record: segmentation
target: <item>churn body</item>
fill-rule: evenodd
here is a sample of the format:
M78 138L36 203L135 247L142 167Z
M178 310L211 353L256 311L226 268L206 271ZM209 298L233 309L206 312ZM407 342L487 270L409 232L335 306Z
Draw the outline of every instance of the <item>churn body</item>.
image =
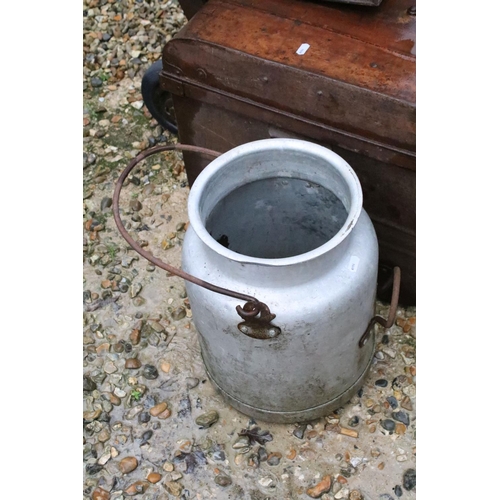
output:
M261 420L288 423L309 420L326 414L345 403L361 386L373 356L374 336L360 349L358 342L374 314L377 275L378 247L374 228L362 205L361 186L354 172L342 158L328 149L309 142L291 139L269 139L245 144L229 151L215 160L201 173L191 189L188 205L190 223L183 245L183 270L209 282L256 297L267 305L276 316L272 323L282 331L277 337L262 339L246 336L237 326L242 321L235 309L242 302L186 282L187 291L200 341L202 355L209 377L230 404L244 413ZM231 194L257 181L265 183L267 179L273 193L274 183L293 184L297 180L305 183L305 205L300 205L303 195L295 193L291 205L297 204L304 213L295 232L282 232L275 226L267 227L266 220L272 220L275 207L266 206L266 218L253 225L254 210L265 204L258 196L241 194L235 197L241 208L225 215L229 234L229 248L208 231L211 217L219 203ZM324 243L302 252L309 230L312 241L320 230L316 222L321 212L315 201L322 187L338 197L346 211L340 229ZM276 248L283 244L288 248L286 256L275 258L255 257L260 246ZM306 194L311 190L314 195L309 201ZM231 250L233 240L239 252ZM242 249L250 248L247 256Z

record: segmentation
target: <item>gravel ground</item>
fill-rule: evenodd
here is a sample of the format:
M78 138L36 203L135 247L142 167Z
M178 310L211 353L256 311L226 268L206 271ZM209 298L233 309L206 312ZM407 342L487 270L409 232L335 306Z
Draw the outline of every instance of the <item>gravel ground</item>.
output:
M177 141L175 137L161 130L143 105L140 89L142 73L161 56L162 47L186 22L177 2L89 0L84 2L83 219L83 420L83 496L94 500L123 499L133 495L146 500L176 498L194 499L372 499L415 499L416 435L416 369L415 365L416 309L399 309L397 323L389 330L376 329L378 345L366 384L356 397L335 413L305 425L279 425L253 421L226 405L207 380L200 355L196 333L183 281L156 268L133 252L120 236L112 219L111 200L115 181L129 159L153 144ZM189 190L181 155L174 153L146 160L124 188L121 199L126 226L146 248L165 261L179 266L183 238L187 223L186 204ZM378 302L377 310L385 315L388 307Z

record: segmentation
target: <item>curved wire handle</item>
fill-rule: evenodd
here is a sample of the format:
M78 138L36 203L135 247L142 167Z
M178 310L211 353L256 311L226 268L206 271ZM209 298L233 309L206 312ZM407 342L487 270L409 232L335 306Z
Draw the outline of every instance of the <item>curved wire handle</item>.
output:
M144 150L131 160L120 176L116 184L112 203L114 219L120 233L130 246L138 253L156 266L184 279L216 293L247 301L243 307L238 305L236 309L241 318L245 319L257 317L260 312L269 312L269 307L254 297L224 288L202 280L164 262L142 248L131 236L124 227L120 215L119 198L125 180L135 166L144 159L154 154L166 151L189 151L209 155L217 158L221 153L204 148L189 145L179 144L169 144L171 145L160 146Z
M393 271L393 287L391 299L391 302L387 319L380 316L374 316L370 321L358 344L361 349L367 342L372 326L376 323L381 324L384 328L388 328L392 327L395 321L400 291L401 269L396 266Z

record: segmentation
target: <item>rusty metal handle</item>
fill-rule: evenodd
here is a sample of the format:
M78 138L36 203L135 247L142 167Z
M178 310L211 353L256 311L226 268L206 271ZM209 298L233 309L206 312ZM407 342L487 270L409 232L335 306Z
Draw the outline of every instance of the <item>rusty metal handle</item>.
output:
M144 159L154 154L166 151L189 151L212 156L217 158L221 153L204 148L190 145L180 144L169 144L171 145L160 146L144 150L131 160L120 176L116 184L113 196L113 213L115 222L120 233L132 248L134 250L146 259L155 265L171 273L195 284L217 293L246 301L245 305L242 308L239 304L236 309L241 318L245 320L249 318L257 318L260 313L262 313L263 318L270 313L267 305L261 302L254 297L247 295L218 286L202 280L164 262L143 249L131 236L125 228L120 217L119 202L120 194L125 180L135 166ZM269 324L270 327L274 326Z
M395 321L400 290L401 270L397 265L394 269L393 280L393 287L390 307L387 319L385 319L380 316L374 316L370 321L366 329L358 343L359 347L362 348L368 340L371 329L375 323L381 324L384 328L388 328L392 327Z

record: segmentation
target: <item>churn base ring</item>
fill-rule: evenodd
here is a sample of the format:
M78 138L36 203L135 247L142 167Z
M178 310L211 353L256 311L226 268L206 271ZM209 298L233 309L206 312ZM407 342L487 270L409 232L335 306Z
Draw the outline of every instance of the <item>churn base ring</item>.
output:
M210 381L227 403L240 412L257 420L273 423L278 423L285 424L307 422L328 415L348 401L363 386L364 380L372 363L375 350L375 341L372 344L372 353L366 366L359 378L347 389L337 397L325 403L308 409L290 412L283 412L261 409L242 402L222 389L216 382L205 364L205 369Z

